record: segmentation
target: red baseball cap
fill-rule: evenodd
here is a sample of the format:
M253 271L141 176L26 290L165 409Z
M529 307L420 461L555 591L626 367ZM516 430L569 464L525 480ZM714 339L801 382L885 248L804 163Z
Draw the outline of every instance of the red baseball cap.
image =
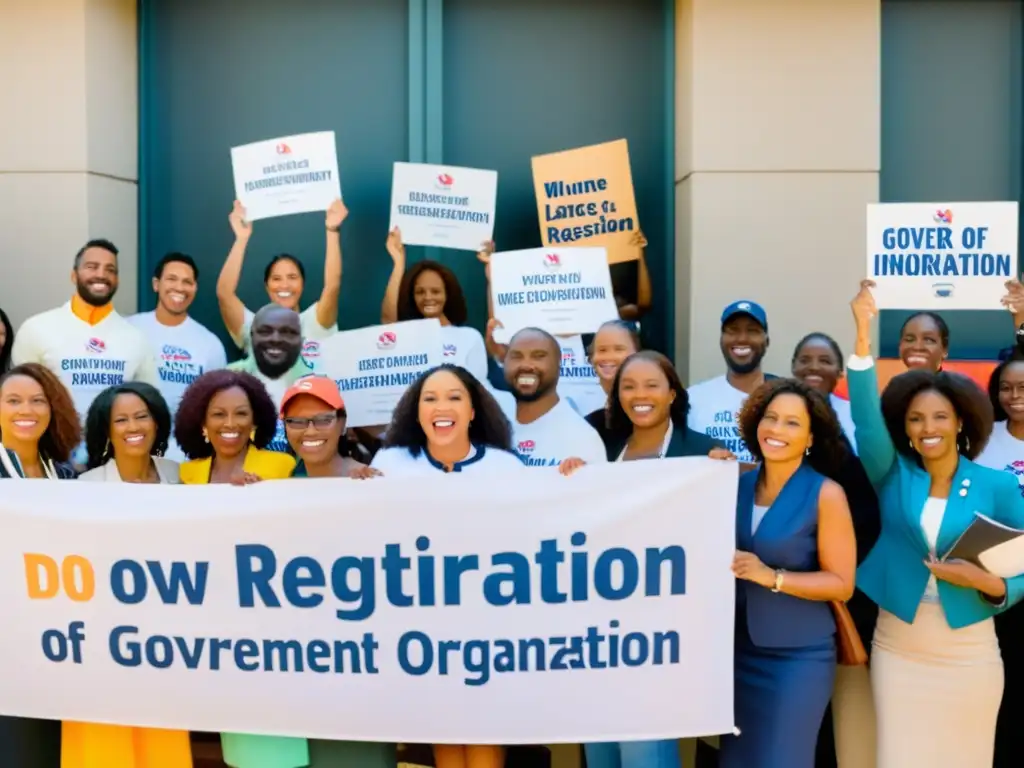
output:
M335 381L329 377L320 375L311 375L302 378L295 382L284 394L281 403L281 412L283 416L288 403L298 395L308 395L319 399L336 411L344 409L344 402L339 390Z

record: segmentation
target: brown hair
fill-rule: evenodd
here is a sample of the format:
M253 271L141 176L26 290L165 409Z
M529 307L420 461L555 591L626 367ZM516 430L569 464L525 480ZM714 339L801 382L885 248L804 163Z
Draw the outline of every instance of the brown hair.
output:
M51 410L50 422L39 442L38 449L41 456L56 462L67 462L73 452L82 441L82 426L71 395L60 379L45 366L35 363L26 363L12 368L0 378L0 389L7 380L16 376L22 376L32 379L41 387Z

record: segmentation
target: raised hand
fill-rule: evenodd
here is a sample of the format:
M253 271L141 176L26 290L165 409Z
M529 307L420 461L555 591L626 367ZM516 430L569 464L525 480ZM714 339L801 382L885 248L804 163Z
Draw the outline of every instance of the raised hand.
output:
M327 228L333 230L339 229L341 225L347 217L349 211L341 199L336 199L326 211L325 222Z
M401 235L400 229L396 225L389 233L386 242L386 247L387 251L395 263L404 263L405 255L405 250Z
M236 239L246 239L252 234L252 223L247 220L246 215L246 210L239 200L234 200L233 208L229 216L229 222Z

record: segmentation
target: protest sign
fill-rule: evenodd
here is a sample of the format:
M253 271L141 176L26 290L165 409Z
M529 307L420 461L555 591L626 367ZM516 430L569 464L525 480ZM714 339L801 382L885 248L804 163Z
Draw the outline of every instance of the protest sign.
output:
M540 248L493 253L490 265L490 285L494 316L503 326L494 330L494 340L505 344L512 334L525 327L539 327L555 335L569 335L594 332L603 322L618 317L605 248L578 248Z
M875 282L874 298L879 309L1001 309L1000 300L1005 293L1005 282L1015 277L1018 270L1018 204L1014 202L969 203L897 203L869 204L867 208L867 255L866 276Z
M547 246L605 246L609 263L639 259L640 247L630 244L639 228L626 139L556 153L533 157L532 165L542 242Z
M316 211L324 212L341 193L334 132L319 132L291 136L248 144L231 149L231 154L236 198L245 206L248 220L253 221L266 218Z
M348 427L374 426L389 423L394 409L405 390L425 371L443 362L443 342L440 322L435 319L422 319L385 325L373 326L337 333L320 342L319 371L335 379L345 401Z
M416 477L415 484L399 478L269 481L246 487L68 483L9 483L0 499L0 599L5 607L5 629L0 635L0 714L190 730L415 743L543 743L668 738L729 732L733 729L733 633L736 464L689 458L586 467L567 479L554 467Z
M399 227L404 244L453 248L478 252L484 242L492 240L496 199L497 171L423 164L395 162L393 173L390 228Z

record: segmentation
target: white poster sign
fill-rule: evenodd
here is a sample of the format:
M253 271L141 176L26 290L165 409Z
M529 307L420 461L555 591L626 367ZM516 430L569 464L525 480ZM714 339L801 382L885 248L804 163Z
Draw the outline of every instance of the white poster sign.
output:
M389 424L394 409L405 390L425 371L443 362L443 342L440 322L435 319L423 319L385 325L373 326L337 333L320 342L321 359L318 370L335 379L345 402L349 428Z
M178 729L390 742L516 744L670 738L731 732L733 728L734 519L737 465L705 459L670 459L584 468L568 479L551 469L512 469L508 475L461 473L415 479L269 481L248 487L8 482L0 499L0 593L6 619L0 638L0 714Z
M307 212L326 211L333 201L341 198L341 192L334 131L295 135L231 148L231 154L236 197L245 206L247 217L250 221Z
M605 247L572 247L568 248L540 248L494 253L491 258L491 288L494 316L504 326L494 331L495 342L506 343L517 330L528 327L539 327L555 335L563 336L594 332L604 322L618 317Z
M404 244L443 247L478 252L484 242L492 240L496 202L497 171L435 165L395 162L393 174L390 228L399 227Z
M971 203L900 203L868 204L867 209L867 277L875 281L874 296L879 309L1001 309L1000 300L1005 293L1005 282L1015 277L1018 270L1018 202L975 202Z

